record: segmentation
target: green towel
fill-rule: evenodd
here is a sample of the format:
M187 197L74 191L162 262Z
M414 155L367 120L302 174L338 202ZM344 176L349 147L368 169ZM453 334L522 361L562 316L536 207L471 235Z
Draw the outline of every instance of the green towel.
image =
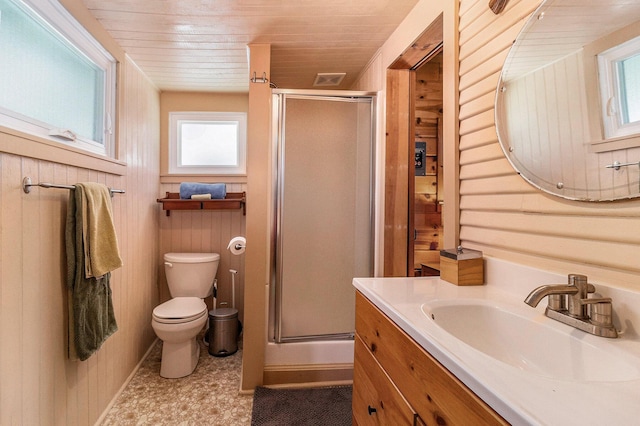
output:
M83 213L82 208L84 195L82 186L76 186L76 189L70 192L66 222L65 236L67 264L67 283L69 294L69 358L85 360L98 350L104 341L117 330L117 326L112 303L110 283L110 271L99 277L85 277L85 258L83 246Z

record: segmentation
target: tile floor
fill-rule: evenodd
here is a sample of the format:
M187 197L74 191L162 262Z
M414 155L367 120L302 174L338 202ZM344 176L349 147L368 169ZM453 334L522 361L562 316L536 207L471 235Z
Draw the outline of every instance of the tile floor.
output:
M240 395L238 391L241 371L242 351L241 347L234 355L223 357L216 357L209 355L200 335L198 340L201 346L200 359L195 371L189 376L178 379L166 379L159 376L162 342L158 341L147 358L104 419L101 425L169 425L173 426L210 425L222 426L231 425L235 426L250 425L253 399L252 395Z

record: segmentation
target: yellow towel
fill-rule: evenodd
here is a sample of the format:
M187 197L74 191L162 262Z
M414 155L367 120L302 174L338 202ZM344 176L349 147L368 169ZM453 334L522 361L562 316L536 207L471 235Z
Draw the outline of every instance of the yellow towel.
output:
M83 194L82 200L83 224L83 235L85 262L85 274L87 278L94 277L99 277L122 266L122 262L119 252L117 238L112 216L110 191L107 187L101 184L89 182L91 183L78 183L75 187L81 187Z

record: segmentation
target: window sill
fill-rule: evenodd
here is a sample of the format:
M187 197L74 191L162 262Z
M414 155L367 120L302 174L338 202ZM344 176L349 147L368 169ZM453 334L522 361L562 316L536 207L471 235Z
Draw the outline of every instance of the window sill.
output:
M626 149L640 147L640 134L633 135L620 137L591 142L590 152L595 153L601 153L606 152Z
M54 142L5 127L0 126L0 152L4 152L20 156L28 157L77 167L81 167L121 176L126 174L127 167L126 163L118 160L102 156Z

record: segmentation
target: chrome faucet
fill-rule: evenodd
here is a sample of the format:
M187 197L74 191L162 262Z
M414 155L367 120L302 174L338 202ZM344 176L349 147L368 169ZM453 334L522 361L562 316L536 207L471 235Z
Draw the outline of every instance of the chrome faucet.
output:
M548 305L545 311L546 316L594 335L612 338L619 337L613 325L612 316L612 298L588 298L588 293L595 293L595 287L587 282L587 276L576 274L568 274L568 284L550 285L544 285L534 289L526 298L524 302L535 308L543 298L548 296Z

